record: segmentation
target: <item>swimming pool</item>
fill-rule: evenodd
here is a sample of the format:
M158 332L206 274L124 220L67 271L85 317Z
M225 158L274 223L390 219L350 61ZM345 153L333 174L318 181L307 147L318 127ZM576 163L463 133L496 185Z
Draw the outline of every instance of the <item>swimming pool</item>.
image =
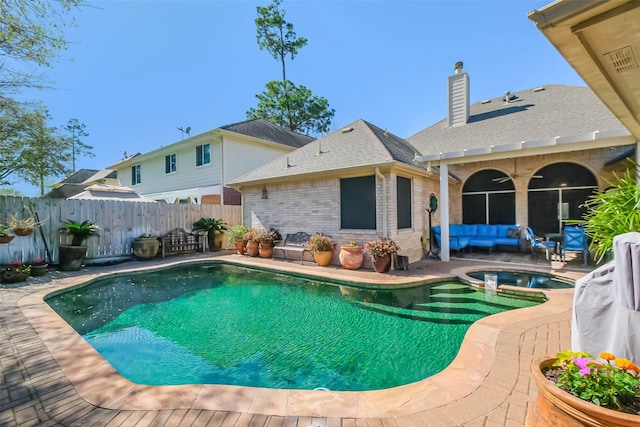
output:
M478 280L484 281L486 274L493 274L497 275L498 282L498 286L503 285L508 285L520 287L546 289L565 289L574 287L574 281L549 274L539 272L523 271L492 271L468 272L467 275Z
M124 376L136 383L153 385L172 384L224 384L293 389L367 390L388 388L420 380L441 371L452 361L469 326L481 317L507 310L537 304L490 293L459 283L441 283L396 290L355 288L346 283L330 283L217 263L202 263L145 273L108 277L46 298L47 303L73 327Z

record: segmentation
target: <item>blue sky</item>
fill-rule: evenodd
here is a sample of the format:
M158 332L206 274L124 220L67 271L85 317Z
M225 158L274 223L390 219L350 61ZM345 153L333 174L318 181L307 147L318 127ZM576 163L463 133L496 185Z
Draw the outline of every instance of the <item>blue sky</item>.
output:
M91 7L84 7L77 17L78 26L66 32L70 47L47 73L57 89L23 93L23 98L40 101L49 108L54 125L63 125L71 118L77 118L91 135L83 141L93 146L96 157L78 159L76 168L102 169L120 160L124 153L146 152L182 139L178 127L191 127L191 136L246 119L246 111L257 104L255 95L263 91L268 81L281 79L280 63L257 46L255 25L256 5L267 6L269 1L89 0ZM326 98L336 111L332 131L361 118L406 138L446 117L447 76L453 73L453 63L461 60L470 77L470 95L473 102L547 84L586 85L526 16L528 11L545 6L551 0L454 0L374 1L284 0L282 5L297 34L310 40L287 65L287 78ZM18 182L14 187L27 196L38 196L38 189Z

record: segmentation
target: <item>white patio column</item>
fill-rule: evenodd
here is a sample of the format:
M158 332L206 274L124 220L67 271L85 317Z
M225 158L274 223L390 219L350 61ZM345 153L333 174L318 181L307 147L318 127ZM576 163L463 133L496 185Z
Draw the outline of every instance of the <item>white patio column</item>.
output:
M440 214L441 236L441 242L440 257L441 261L448 262L450 258L449 231L449 204L448 181L448 165L441 162L439 166L440 168Z

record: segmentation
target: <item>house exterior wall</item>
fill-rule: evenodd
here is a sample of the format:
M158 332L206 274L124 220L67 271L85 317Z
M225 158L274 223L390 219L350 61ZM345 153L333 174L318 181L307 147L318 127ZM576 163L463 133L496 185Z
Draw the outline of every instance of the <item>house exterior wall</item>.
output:
M605 166L607 162L628 150L629 146L585 150L517 158L517 166L514 158L465 163L464 165L450 165L448 170L464 182L472 175L480 170L495 169L503 172L508 175L518 175L514 180L516 195L516 223L526 226L528 222L528 188L530 179L537 171L546 166L556 163L568 162L579 164L592 172L597 179L599 191L604 190L610 185L606 182L614 179L614 173L622 173L626 168L625 162L619 162L615 165ZM450 223L462 223L462 194L463 184L459 185L450 187L451 204L450 213Z
M270 145L265 145L253 140L245 140L233 138L225 136L222 148L223 152L222 158L224 163L223 174L223 183L227 183L277 158L282 156L287 153L293 151L293 147Z
M376 178L376 209L377 213L376 230L340 230L340 178L319 179L244 187L243 191L243 221L246 226L278 229L284 238L286 234L301 231L311 234L319 232L329 235L336 241L337 245L332 257L332 264L339 264L338 254L340 246L351 241L356 241L361 245L384 234L383 193L383 186L387 193L386 200L386 214L387 235L401 247L400 255L408 256L411 263L422 259L424 243L420 240L423 235L427 235L428 217L424 209L428 204L429 195L437 189L438 181L401 172L386 171L384 179ZM396 211L396 175L412 179L412 227L408 229L398 230ZM370 256L365 253L365 265L370 266ZM267 189L267 199L262 198L262 187ZM367 175L375 175L373 168Z

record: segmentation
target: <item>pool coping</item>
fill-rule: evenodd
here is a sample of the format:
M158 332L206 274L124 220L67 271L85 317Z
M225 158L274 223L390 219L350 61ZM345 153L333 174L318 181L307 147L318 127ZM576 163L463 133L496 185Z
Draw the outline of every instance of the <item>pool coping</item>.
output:
M490 316L475 322L468 331L458 354L451 364L440 373L415 383L383 390L354 392L288 390L222 385L147 386L135 384L124 378L78 334L43 301L46 295L107 275L158 268L157 264L118 268L109 272L90 274L61 280L57 285L35 292L20 299L17 304L82 398L101 408L124 410L196 409L242 412L278 416L299 416L357 418L383 418L413 414L446 405L471 394L483 384L504 354L518 350L512 348L524 331L545 322L545 318L550 318L571 310L574 289L543 290L548 302L532 307L519 309ZM214 260L314 276L331 278L332 270L309 272L309 267L290 263L265 266L261 260L221 256ZM411 286L425 281L424 275L419 278L380 275L364 279L354 276L349 279L353 283L366 281L383 287L396 286ZM464 273L453 268L449 275L437 274L432 281ZM193 260L178 260L162 264L163 267L195 262ZM345 280L344 272L340 269L337 280Z

